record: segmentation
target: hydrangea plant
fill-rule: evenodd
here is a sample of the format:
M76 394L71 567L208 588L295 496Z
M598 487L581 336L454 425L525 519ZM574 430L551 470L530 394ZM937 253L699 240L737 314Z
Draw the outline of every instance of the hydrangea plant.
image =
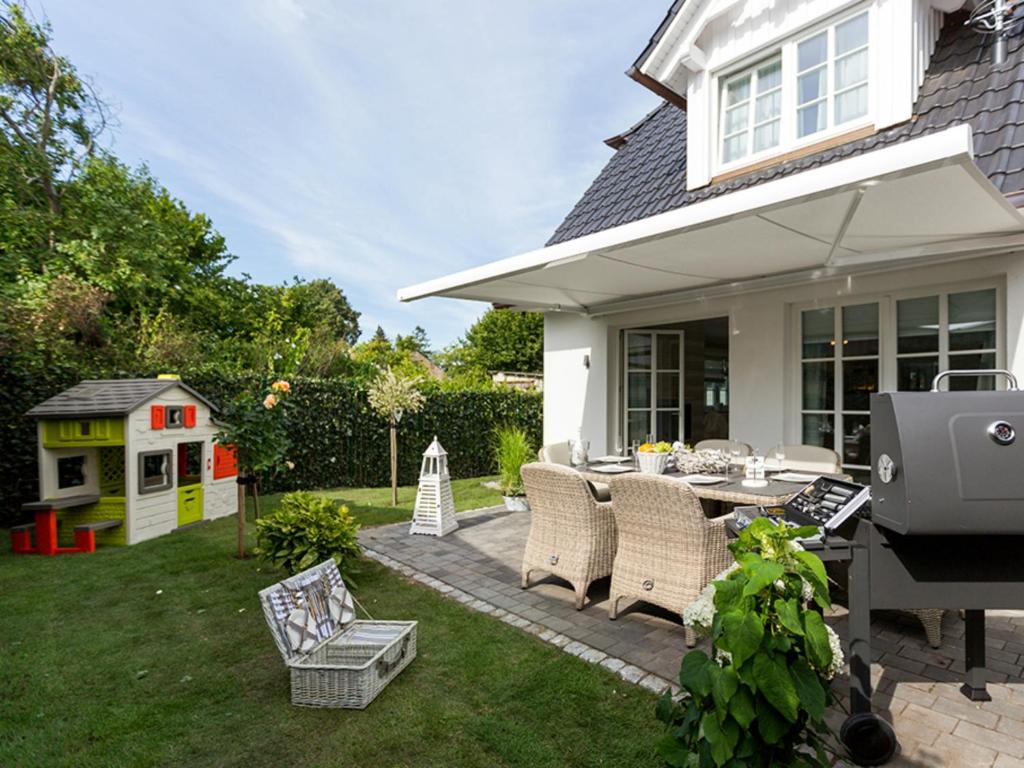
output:
M821 559L801 548L795 539L816 534L816 527L788 528L765 518L756 518L730 546L737 563L718 577L683 614L686 624L711 640L712 656L695 649L684 657L679 675L684 694L676 701L668 692L659 702L656 715L669 727L658 748L668 765L689 768L739 768L781 765L821 767L830 766L831 733L823 718L832 697L828 683L844 666L839 638L824 622L821 611L831 606L827 579Z

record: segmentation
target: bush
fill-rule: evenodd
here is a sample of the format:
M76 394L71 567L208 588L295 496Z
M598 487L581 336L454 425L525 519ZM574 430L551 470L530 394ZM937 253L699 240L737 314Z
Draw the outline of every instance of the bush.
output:
M359 527L346 506L337 505L330 499L307 492L286 493L274 515L256 521L257 535L256 554L293 574L331 558L337 563L340 571L345 575L361 551L356 537Z
M521 474L521 467L532 460L534 456L526 431L520 427L512 426L504 426L495 431L495 445L494 452L499 475L499 482L503 496L515 496L525 494Z

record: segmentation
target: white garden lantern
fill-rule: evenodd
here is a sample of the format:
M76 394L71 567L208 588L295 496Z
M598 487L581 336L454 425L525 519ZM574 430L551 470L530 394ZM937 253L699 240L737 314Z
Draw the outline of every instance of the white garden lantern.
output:
M447 454L435 436L433 441L424 454L410 533L443 536L459 527L456 519L447 461Z

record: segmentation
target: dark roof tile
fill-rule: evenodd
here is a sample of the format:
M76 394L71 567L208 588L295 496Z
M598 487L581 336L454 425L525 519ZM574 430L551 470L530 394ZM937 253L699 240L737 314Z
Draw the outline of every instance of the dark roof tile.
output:
M152 398L173 387L181 387L214 410L215 406L197 392L177 379L121 379L117 380L86 380L28 410L27 415L39 418L57 418L106 417L127 415Z

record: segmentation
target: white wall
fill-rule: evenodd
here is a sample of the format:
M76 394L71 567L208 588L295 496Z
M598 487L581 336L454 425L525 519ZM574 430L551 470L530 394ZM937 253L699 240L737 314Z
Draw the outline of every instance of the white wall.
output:
M608 376L609 368L607 323L602 320L593 320L570 314L546 313L544 331L544 444L557 443L576 437L581 430L584 439L590 440L590 455L601 455L608 452ZM590 356L590 369L584 366L584 356Z
M800 442L796 335L798 307L842 303L861 296L867 301L914 292L970 290L974 287L996 286L1004 310L997 337L1005 353L997 363L1006 366L1024 382L1024 254L1017 253L832 279L819 279L783 289L747 293L591 319L563 314L547 314L545 320L545 374L544 427L545 443L571 438L581 423L594 451L605 452L620 430L619 385L620 333L622 329L726 316L730 319L729 379L730 383L730 436L766 450L781 441ZM591 370L582 368L582 355L591 353Z

